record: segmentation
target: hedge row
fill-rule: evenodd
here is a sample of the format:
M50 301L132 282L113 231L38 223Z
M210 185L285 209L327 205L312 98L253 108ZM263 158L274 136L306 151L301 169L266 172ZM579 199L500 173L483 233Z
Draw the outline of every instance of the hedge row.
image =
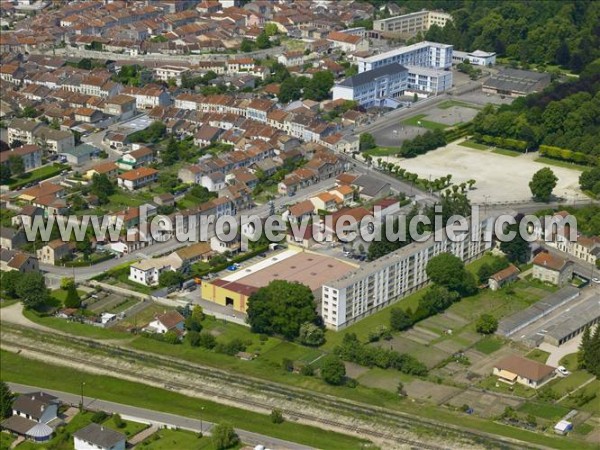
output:
M586 165L593 165L600 166L600 157L557 147L544 145L540 145L539 149L541 155L549 158Z
M475 134L473 137L476 142L496 146L502 148L516 151L521 152L525 152L528 146L527 142L525 141L508 138L496 137L487 135Z

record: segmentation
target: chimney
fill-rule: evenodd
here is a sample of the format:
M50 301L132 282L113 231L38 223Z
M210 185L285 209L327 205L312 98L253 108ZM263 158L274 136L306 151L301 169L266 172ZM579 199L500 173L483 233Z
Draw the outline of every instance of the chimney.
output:
M42 404L40 407L41 412L44 412L45 408L44 404L43 406Z

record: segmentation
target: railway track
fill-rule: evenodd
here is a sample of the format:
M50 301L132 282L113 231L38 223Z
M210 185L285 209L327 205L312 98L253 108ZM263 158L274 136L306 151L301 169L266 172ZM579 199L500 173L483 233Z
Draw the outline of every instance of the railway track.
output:
M117 347L82 338L68 336L69 346L75 344L84 350L89 349L100 351L106 356L124 359L135 364L158 367L165 367L185 373L193 373L210 379L221 384L234 385L244 390L251 388L271 397L289 401L303 401L350 417L361 417L401 429L413 429L417 426L429 429L435 436L444 433L468 439L476 443L483 443L488 448L536 448L523 443L482 432L478 432L396 411L362 404L328 395L318 395L298 388L283 386L258 379L238 376L228 372L151 353ZM448 448L404 438L390 432L384 432L371 428L357 427L350 424L320 417L293 409L283 407L283 413L289 418L324 425L367 437L401 443L423 449L437 449ZM151 384L157 384L173 390L190 390L190 385L171 379L166 385L164 379L154 376L144 375L120 368L115 364L104 364L94 363L96 367L128 377L135 377ZM224 393L215 389L194 385L192 390L210 398L218 397L251 410L259 409L269 411L273 406L247 397L242 398ZM35 346L24 344L17 339L12 339L10 346L42 355L50 354L60 359L64 359L64 353L44 349L43 352ZM47 343L52 341L57 345L61 345L61 337L36 330L27 330L28 334L43 335L42 340ZM89 360L81 357L73 357L71 361L89 366ZM4 331L20 328L3 324Z

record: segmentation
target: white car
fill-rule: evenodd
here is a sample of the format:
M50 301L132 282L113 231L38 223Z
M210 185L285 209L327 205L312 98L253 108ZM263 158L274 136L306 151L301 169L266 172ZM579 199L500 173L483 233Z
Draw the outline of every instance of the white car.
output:
M600 278L594 277L594 279L593 277L591 281L594 282L592 283L600 284Z
M560 366L556 369L558 373L564 376L570 375L570 373L564 366Z

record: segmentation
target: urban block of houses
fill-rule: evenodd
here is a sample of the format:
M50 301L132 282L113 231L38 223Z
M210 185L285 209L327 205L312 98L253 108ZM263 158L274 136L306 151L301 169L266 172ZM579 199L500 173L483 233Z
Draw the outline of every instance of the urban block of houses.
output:
M117 176L118 185L128 190L136 190L154 182L157 181L159 171L155 169L144 167L140 167Z
M540 252L533 260L533 278L561 287L567 284L572 279L573 275L574 264L572 262L561 257L547 252Z
M494 274L489 278L488 283L490 290L495 291L501 288L505 285L517 280L519 275L520 271L517 267L512 264L511 263L508 267Z
M6 248L0 248L0 271L18 271L22 273L31 272L35 272L39 270L39 267L37 258L20 251L10 250Z
M510 384L518 383L534 389L538 388L554 377L556 368L545 364L515 355L511 355L504 358L494 364L493 371L493 375L498 377L498 380Z

